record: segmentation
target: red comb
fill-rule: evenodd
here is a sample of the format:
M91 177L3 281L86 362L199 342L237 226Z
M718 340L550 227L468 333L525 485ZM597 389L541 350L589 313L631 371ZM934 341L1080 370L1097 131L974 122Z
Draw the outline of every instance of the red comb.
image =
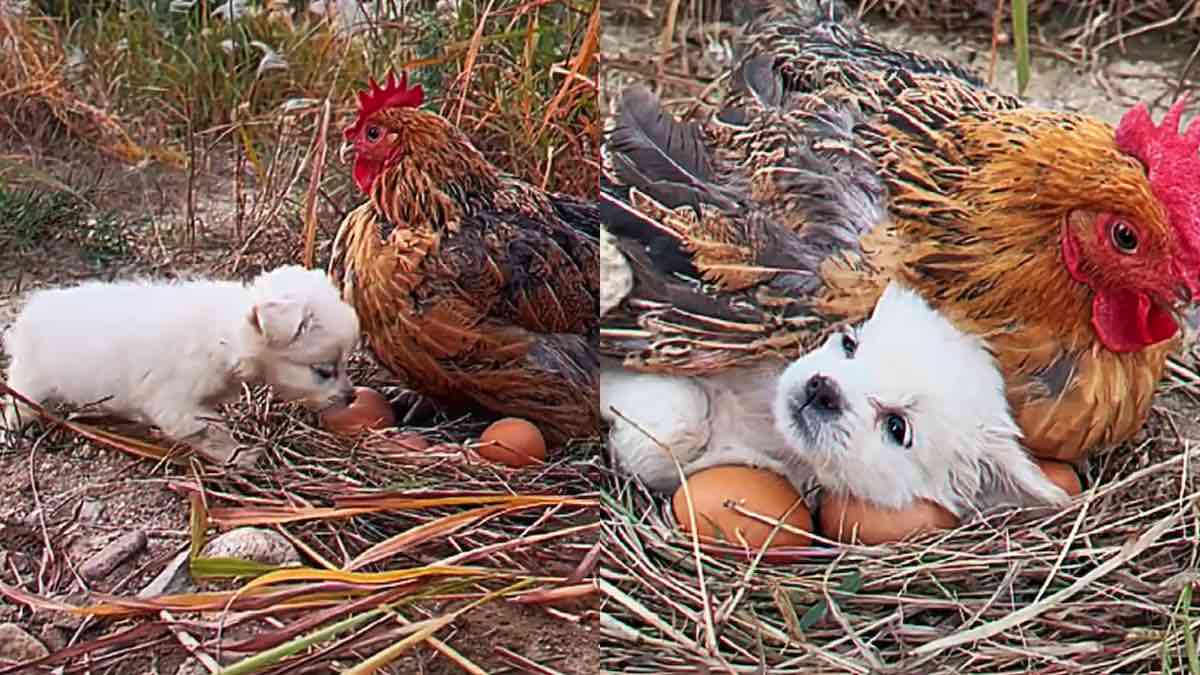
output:
M394 72L389 72L385 85L381 87L374 79L368 79L369 89L357 94L359 109L355 124L344 131L346 139L350 139L357 135L365 121L381 110L396 107L418 107L423 101L423 90L420 84L410 88L407 84L407 73L402 71L398 83Z
M1152 190L1167 212L1171 224L1193 256L1200 256L1200 155L1200 117L1193 118L1183 135L1179 133L1180 119L1189 97L1185 94L1171 107L1157 126L1153 123L1145 103L1140 103L1124 115L1117 127L1115 137L1117 148L1138 159L1145 167Z

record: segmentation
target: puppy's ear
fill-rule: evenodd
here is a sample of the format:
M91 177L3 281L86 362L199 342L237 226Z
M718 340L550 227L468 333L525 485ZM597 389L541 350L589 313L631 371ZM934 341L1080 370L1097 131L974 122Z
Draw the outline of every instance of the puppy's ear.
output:
M956 487L965 487L971 483L975 485L976 495L964 494L968 503L988 503L983 495L1006 495L1011 501L1033 505L1044 505L1061 506L1069 501L1069 494L1050 481L1021 445L1014 434L989 434L978 462L978 476L973 480L955 481Z
M309 317L305 305L297 299L285 299L262 301L254 307L249 318L252 326L270 345L288 345L305 330Z

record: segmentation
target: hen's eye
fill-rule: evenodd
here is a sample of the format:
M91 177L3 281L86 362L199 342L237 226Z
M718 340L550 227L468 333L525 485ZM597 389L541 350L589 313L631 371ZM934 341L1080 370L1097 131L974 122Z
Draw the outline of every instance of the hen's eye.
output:
M1111 237L1113 243L1120 252L1128 254L1134 253L1137 249L1138 243L1137 235L1129 225L1124 221L1118 220L1111 226Z
M331 379L336 376L337 372L336 366L329 364L320 364L312 367L313 372L321 379Z
M898 414L892 413L887 415L884 421L884 428L889 437L896 443L905 448L910 448L912 444L912 430L905 418Z
M378 141L382 134L380 127L372 125L372 126L367 127L365 134L368 141L373 142Z
M847 333L843 333L841 340L841 346L847 358L852 358L856 352L857 346L857 342L851 334Z

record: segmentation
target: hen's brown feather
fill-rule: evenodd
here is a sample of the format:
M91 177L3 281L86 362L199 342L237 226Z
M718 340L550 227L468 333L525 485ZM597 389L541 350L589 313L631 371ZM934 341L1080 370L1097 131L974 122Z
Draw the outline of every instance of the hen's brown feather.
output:
M475 404L497 414L525 417L539 423L552 444L595 434L597 429L598 218L594 204L571 196L546 193L516 179L499 174L444 118L411 109L380 116L404 143L399 159L373 182L370 199L347 216L335 242L331 271L359 313L368 346L381 364L407 381L408 385L449 405Z

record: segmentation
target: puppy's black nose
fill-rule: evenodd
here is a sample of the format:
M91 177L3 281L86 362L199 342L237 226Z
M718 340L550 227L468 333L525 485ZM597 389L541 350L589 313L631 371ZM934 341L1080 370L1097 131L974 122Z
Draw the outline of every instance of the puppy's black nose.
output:
M843 400L839 389L836 383L826 376L817 374L810 378L805 386L805 393L812 406L818 410L830 414L840 413L843 407Z

